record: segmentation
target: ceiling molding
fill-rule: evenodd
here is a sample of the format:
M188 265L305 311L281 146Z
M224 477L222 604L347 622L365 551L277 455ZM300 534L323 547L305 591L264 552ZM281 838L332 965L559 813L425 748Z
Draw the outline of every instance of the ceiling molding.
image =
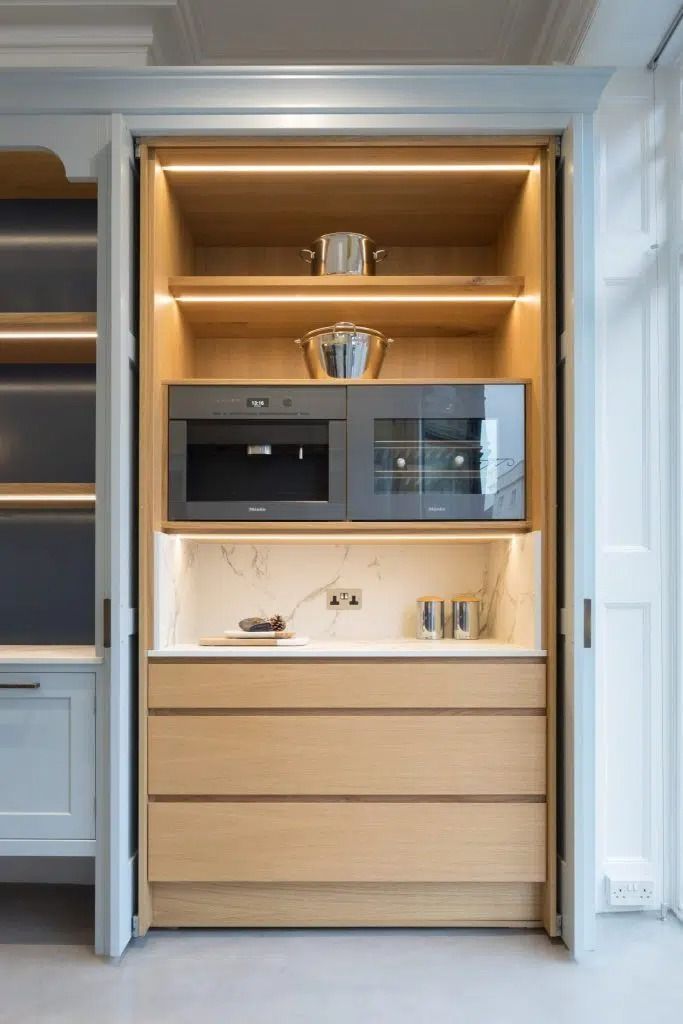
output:
M240 7L235 0L220 7L220 19L203 21L206 11L201 0L0 0L0 66L109 66L136 67L152 64L158 66L216 66L216 58L209 55L234 52L235 61L220 60L218 66L244 66L249 56L246 33L244 60L237 44L240 37ZM507 0L499 5L499 15L491 18L492 5L475 5L467 18L474 18L481 43L470 63L467 51L461 64L477 66L529 63L573 63L590 24L599 0L547 0L545 18L541 23L531 14L538 9L538 0ZM390 54L415 52L415 60L405 59L406 66L418 62L429 67L451 62L443 56L453 49L447 32L422 49L405 37L405 25L400 45L381 47L369 62L403 63ZM263 26L257 49L261 56L253 64L280 63L283 53L300 66L338 62L332 58L298 62L296 31L290 37L276 27L280 22ZM464 11L454 7L447 23L457 39L459 25L466 26ZM239 0L247 14L250 0Z
M0 45L0 66L7 67L39 66L44 67L142 67L148 64L154 40L153 30L140 26L101 29L96 26L77 26L72 27L50 26L22 27L3 27Z
M599 4L599 0L573 0L572 4L564 0L552 0L546 17L531 56L531 63L545 64L560 63L573 64L592 22Z
M152 63L171 64L191 62L194 56L189 47L186 27L178 16L178 0L0 0L0 66L139 67Z

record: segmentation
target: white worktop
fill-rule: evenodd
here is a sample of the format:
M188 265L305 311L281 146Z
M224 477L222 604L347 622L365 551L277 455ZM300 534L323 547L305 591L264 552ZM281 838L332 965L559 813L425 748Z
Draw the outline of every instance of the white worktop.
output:
M412 658L444 657L449 658L540 658L546 655L545 650L528 648L489 639L474 641L458 641L445 639L438 641L422 641L407 639L393 639L373 641L349 641L329 639L311 641L308 645L299 647L259 646L237 646L207 647L196 644L182 644L147 652L151 658L347 658L399 657Z
M35 665L66 665L101 664L103 659L96 654L96 647L88 645L78 646L54 645L0 645L0 669L5 665L16 665L20 664Z

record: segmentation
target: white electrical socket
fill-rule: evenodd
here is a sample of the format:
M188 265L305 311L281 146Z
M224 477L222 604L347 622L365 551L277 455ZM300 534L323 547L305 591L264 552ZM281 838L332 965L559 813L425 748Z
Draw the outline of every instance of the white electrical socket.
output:
M609 906L647 909L654 906L654 882L645 880L618 880L608 877L606 879L607 898Z

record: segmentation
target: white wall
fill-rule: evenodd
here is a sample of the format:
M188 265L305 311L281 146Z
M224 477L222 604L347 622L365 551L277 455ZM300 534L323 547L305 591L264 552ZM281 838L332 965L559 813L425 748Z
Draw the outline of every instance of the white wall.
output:
M598 321L596 384L597 430L597 592L596 596L597 804L597 909L606 910L605 876L655 881L655 903L675 904L671 865L673 841L672 787L674 739L676 548L673 542L678 490L677 447L672 427L678 398L675 355L680 331L672 314L679 295L672 257L679 226L670 209L679 202L680 188L675 171L680 134L680 104L670 102L680 81L674 68L656 73L634 70L618 71L604 94L598 113L597 221Z

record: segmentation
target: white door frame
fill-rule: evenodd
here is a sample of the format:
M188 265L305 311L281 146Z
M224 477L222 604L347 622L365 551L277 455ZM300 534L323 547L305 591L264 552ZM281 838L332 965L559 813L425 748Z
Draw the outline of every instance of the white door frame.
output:
M594 657L592 634L592 613L595 606L595 333L594 140L593 125L584 118L574 118L563 139L565 228L564 279L565 324L561 347L566 361L565 502L565 558L566 600L562 625L565 641L565 788L564 792L565 860L560 866L563 915L561 936L577 958L595 948L596 909L595 904L595 747L596 723Z
M98 236L110 240L98 253L98 342L97 365L98 466L102 468L98 488L102 542L98 550L98 582L96 590L101 611L105 598L109 603L109 638L102 638L103 613L98 613L98 641L104 657L104 705L98 719L98 797L96 878L97 920L95 952L114 957L121 956L131 938L135 891L135 807L138 797L132 786L136 777L137 741L135 723L137 656L131 660L130 648L136 629L136 610L131 607L131 576L137 576L137 567L132 561L136 525L131 498L134 491L133 422L131 401L137 402L137 394L131 397L130 366L138 361L134 333L136 291L132 281L134 226L133 140L120 114L111 116L110 141L98 156Z

